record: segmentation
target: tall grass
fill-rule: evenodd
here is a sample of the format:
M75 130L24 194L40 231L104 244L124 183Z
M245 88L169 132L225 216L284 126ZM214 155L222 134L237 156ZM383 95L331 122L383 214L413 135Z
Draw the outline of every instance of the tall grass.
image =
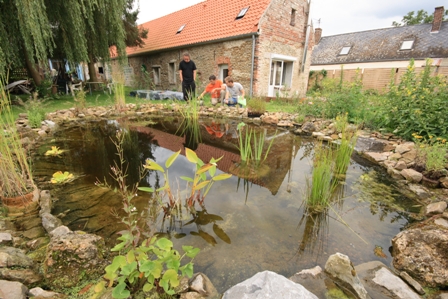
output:
M334 171L335 175L340 175L345 174L347 170L350 163L351 156L357 141L357 134L349 126L347 113L336 117L336 126L337 130L341 132L342 138L339 147L336 149L334 157L335 164L334 165Z
M266 131L263 131L260 133L255 132L255 130L250 129L243 123L239 123L237 127L239 134L238 138L240 154L242 161L247 164L251 163L257 167L261 165L266 159L269 153L275 138L272 138L266 150L264 152L266 135ZM242 128L245 127L245 130Z
M34 188L32 173L27 154L23 147L19 134L15 125L15 119L11 110L11 104L9 95L4 87L7 81L5 77L0 77L0 194L5 197L12 197L26 194Z
M316 211L322 211L329 203L333 193L337 185L337 181L333 180L333 152L331 147L325 147L321 142L316 146L313 164L313 169L311 182L307 178L306 199L307 208L311 208Z

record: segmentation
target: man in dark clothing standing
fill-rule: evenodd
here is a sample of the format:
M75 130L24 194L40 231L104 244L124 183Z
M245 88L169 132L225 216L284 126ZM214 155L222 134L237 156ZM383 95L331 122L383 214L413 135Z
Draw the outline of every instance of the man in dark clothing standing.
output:
M190 59L190 55L187 52L183 54L183 59L179 65L179 73L182 86L183 97L185 101L189 101L189 99L195 97L195 92L196 66L194 62Z

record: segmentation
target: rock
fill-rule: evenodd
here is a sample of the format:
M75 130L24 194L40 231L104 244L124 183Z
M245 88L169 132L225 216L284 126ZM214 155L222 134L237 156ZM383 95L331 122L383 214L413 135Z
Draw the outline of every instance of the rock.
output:
M277 124L279 121L277 117L269 115L270 116L266 116L262 118L263 123L270 124Z
M307 290L299 284L293 282L282 276L270 271L264 271L258 273L252 277L234 286L225 292L222 298L225 299L239 299L243 298L247 299L256 298L273 298L294 299L298 298L305 299L317 299L319 298Z
M13 282L4 280L0 280L0 298L5 299L26 299L27 297L28 289L26 286L19 282Z
M337 289L338 292L343 293L343 291L336 286L325 274L320 266L315 267L310 269L305 269L295 274L288 279L304 287L309 291L316 295L319 298L327 298L327 292L334 291L331 289Z
M439 179L440 186L444 188L448 189L448 177L443 177Z
M62 221L60 219L49 213L42 213L41 216L42 220L42 224L45 229L48 233L52 232L54 229L62 225Z
M403 154L408 152L414 149L415 148L415 144L412 142L406 142L402 144L396 146L395 151L396 153Z
M418 294L423 295L425 294L425 292L421 285L416 281L407 273L403 271L401 272L400 273L400 277L418 293Z
M69 288L78 285L84 280L94 279L103 274L106 261L103 255L105 251L105 246L104 239L100 236L78 232L74 232L57 237L53 237L47 247L46 258L44 262L43 269L44 275L49 283L48 286L55 289Z
M29 285L37 283L41 281L42 277L31 269L18 269L0 268L0 275L1 279L7 280L10 281L17 281L22 283L26 285Z
M437 299L448 299L448 293L443 293L439 294L436 298Z
M381 152L386 151L385 148L388 143L374 138L368 138L359 136L357 140L354 150L357 152Z
M55 292L50 291L46 291L39 287L35 287L35 288L29 290L29 292L32 296L42 298L61 298L64 296Z
M404 169L401 171L401 175L407 180L411 182L419 183L422 180L423 176L421 173L416 171L412 169Z
M402 179L402 176L400 171L392 167L387 167L387 173L394 179L398 180Z
M49 190L42 190L40 194L40 200L39 204L41 209L40 209L39 213L40 217L43 213L51 213L52 207L52 203L51 196Z
M208 298L219 298L219 294L214 286L210 280L205 274L201 273L197 273L190 279L189 284L189 289L202 295L202 296L206 296Z
M425 215L429 217L437 214L441 214L445 211L447 207L447 203L443 201L440 202L432 203L426 206L426 210Z
M310 275L314 277L318 277L317 276L322 274L323 271L321 267L320 266L316 266L316 267L310 269L306 269L301 271L298 273L296 274L299 276L306 276Z
M399 161L395 164L394 168L398 170L403 170L407 168L407 164L403 161Z
M363 152L362 155L367 159L370 161L377 163L383 162L386 161L391 153L389 152L383 152L379 153L375 152Z
M401 154L397 153L394 153L389 156L389 160L396 161L400 160L402 158ZM401 161L401 162L405 163L402 161Z
M305 122L301 128L303 132L310 135L314 132L318 131L317 126L312 122Z
M325 272L345 289L352 293L358 298L365 299L370 297L361 282L357 275L353 265L348 256L344 255L340 253L337 253L330 256L327 261L325 265Z
M12 235L9 233L4 232L0 232L0 245L5 246L3 245L10 246L12 245Z
M424 187L420 185L414 184L409 184L408 186L409 190L410 190L417 195L418 198L422 199L426 199L430 197L431 195L431 193Z
M439 184L439 181L437 180L435 180L428 178L424 176L423 177L421 183L422 184L427 187L430 188L437 188Z
M437 225L444 227L446 229L448 229L448 220L447 220L443 218L439 218L437 219L433 222Z
M53 237L61 237L67 234L72 233L74 233L66 226L62 225L54 229L54 230L50 232L50 236Z
M356 266L355 269L369 294L373 298L420 298L411 288L398 277L392 273L386 265L378 261L373 261L365 263ZM401 297L405 294L410 294L409 297Z
M33 266L33 262L29 257L25 255L25 251L17 248L11 247L0 247L0 268L29 268Z
M386 288L394 294L397 298L408 299L420 299L420 297L405 283L400 279L385 268L380 268L375 274L373 281L379 285Z
M433 287L445 287L448 283L448 250L446 250L448 242L448 229L442 228L433 224L428 224L421 228L409 229L401 232L392 239L392 248L393 264L395 268L401 271L405 271L410 275L426 285Z
M410 151L403 154L402 153L402 158L399 160L401 160L408 164L415 161L417 155L416 150L415 151L414 149Z

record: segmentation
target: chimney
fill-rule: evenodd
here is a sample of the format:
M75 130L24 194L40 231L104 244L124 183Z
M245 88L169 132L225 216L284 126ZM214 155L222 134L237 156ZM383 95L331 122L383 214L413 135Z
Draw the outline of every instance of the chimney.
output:
M316 46L319 42L321 38L322 34L322 29L320 28L316 28L315 30L314 37Z
M431 32L437 32L440 30L442 23L444 12L444 7L442 6L435 8L434 16L432 26Z

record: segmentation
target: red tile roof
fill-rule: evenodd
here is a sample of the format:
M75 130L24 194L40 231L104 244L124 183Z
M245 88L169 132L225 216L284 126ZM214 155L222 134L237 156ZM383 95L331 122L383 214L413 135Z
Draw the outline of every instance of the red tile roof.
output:
M148 29L148 35L143 48L135 47L126 49L128 56L159 50L186 46L194 44L244 35L257 32L260 19L270 3L270 0L234 0L230 1L216 0L207 0L197 4L143 24L141 26ZM243 18L235 20L242 8L250 7ZM180 27L185 24L185 26L179 34L176 34Z

